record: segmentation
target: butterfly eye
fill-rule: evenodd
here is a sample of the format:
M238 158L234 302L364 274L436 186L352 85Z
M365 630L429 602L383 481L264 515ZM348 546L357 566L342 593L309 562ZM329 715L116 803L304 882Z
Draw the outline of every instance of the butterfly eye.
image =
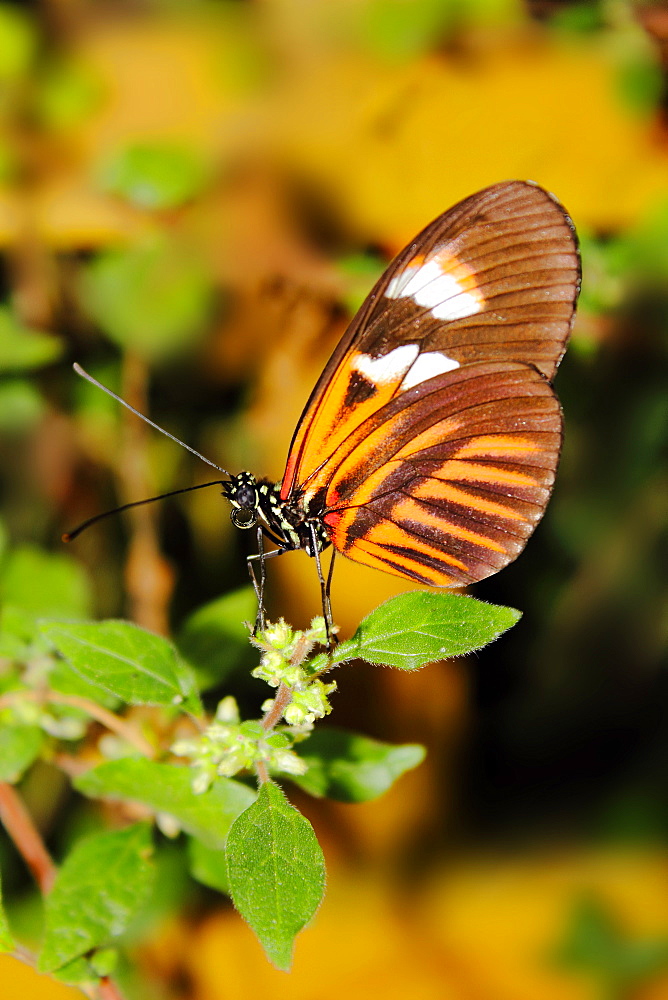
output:
M233 523L237 528L244 529L249 529L255 526L258 521L258 516L255 508L249 507L242 507L240 508L235 508L231 511L230 516Z
M237 489L232 498L235 505L241 508L249 508L254 509L257 505L257 496L255 488L247 485L248 486L241 486Z

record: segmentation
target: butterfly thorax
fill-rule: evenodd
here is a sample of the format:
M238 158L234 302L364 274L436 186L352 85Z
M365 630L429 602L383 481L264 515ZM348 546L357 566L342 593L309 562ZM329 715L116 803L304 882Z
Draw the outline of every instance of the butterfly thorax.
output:
M235 526L244 529L252 528L259 523L265 535L283 550L303 549L310 556L314 556L314 539L319 553L331 544L319 511L307 510L298 499L281 500L281 483L276 484L267 479L258 480L250 472L242 472L223 484L223 495L232 504L231 518Z

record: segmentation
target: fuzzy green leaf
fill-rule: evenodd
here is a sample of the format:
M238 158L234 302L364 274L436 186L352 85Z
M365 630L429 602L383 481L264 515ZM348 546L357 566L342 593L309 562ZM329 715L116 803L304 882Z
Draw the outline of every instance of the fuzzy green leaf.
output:
M111 620L99 623L70 624L47 622L42 625L41 630L65 658L71 667L83 677L130 704L183 705L188 711L199 712L200 706L191 673L182 661L173 645L166 639L125 621Z
M148 859L152 849L149 825L137 824L124 830L99 833L87 838L76 845L61 867L52 890L46 901L45 919L46 931L39 966L42 971L53 971L98 947L105 946L123 934L150 894L155 870Z
M257 935L270 960L279 968L287 971L290 967L295 936L310 920L321 902L325 881L324 858L311 824L287 800L279 788L271 782L265 782L261 788L256 802L236 819L230 830L226 849L231 896L236 907Z
M511 608L488 604L464 595L434 593L426 591L411 591L397 596L383 603L363 620L352 638L340 644L334 652L332 663L359 657L373 664L384 664L406 670L413 670L440 659L467 654L483 647L495 639L519 620L521 612Z
M75 788L89 796L131 800L147 805L153 810L173 817L185 831L202 840L205 845L215 849L223 847L230 827L235 818L255 800L255 794L249 787L231 779L220 778L203 794L195 794L192 790L192 772L188 767L154 762L148 760L126 758L121 760L106 762L74 780Z
M425 748L416 744L392 745L332 727L328 727L316 731L305 741L294 748L309 765L307 773L290 778L303 789L316 797L325 797L349 803L366 801L376 798L386 792L400 775L421 763L425 755Z

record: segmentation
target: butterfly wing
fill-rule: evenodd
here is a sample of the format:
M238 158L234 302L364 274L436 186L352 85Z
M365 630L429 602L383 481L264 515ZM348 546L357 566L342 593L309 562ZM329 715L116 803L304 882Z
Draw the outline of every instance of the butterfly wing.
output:
M398 255L370 293L325 368L305 408L293 438L281 490L282 501L305 491L311 494L327 483L323 468L332 452L363 422L398 395L441 374L481 360L505 360L532 364L550 380L563 354L572 323L580 281L580 266L573 224L559 203L543 189L525 181L499 183L467 198L435 220Z
M560 405L548 381L533 367L508 361L468 365L433 379L396 398L358 428L353 440L338 448L326 466L329 477L323 519L335 547L353 560L433 586L464 586L497 572L520 553L544 510L550 495L561 444L562 424Z
M298 504L310 517L319 512L334 546L350 558L434 586L459 586L491 575L518 555L547 505L560 450L562 425L560 406L550 384L570 332L580 280L579 258L572 222L553 197L534 184L509 181L476 193L435 220L395 259L369 295L327 365L308 402L294 436L281 489L281 500Z

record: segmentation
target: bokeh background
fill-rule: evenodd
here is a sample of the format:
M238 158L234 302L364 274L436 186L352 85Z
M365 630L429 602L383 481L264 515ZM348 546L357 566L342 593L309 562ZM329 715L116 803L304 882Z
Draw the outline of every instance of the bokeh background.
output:
M223 900L190 881L178 841L160 843L161 886L135 944L135 971L124 973L127 995L145 1000L234 1000L262 995L301 1000L379 996L425 1000L663 1000L668 997L668 536L668 3L489 0L45 0L21 4L2 1L0 8L0 457L3 598L31 613L123 615L166 634L197 606L245 583L245 536L235 531L216 488L191 494L99 524L64 552L60 533L108 506L211 479L211 471L72 374L76 360L152 418L224 467L280 478L292 429L321 366L383 266L423 225L460 198L500 179L531 178L555 193L571 213L583 241L584 287L573 341L556 381L566 414L566 444L555 493L545 519L518 563L475 589L478 596L524 610L515 630L475 658L431 666L414 676L355 664L339 671L334 721L385 740L425 742L429 758L380 801L349 807L294 798L315 824L329 864L329 893L312 926L300 936L290 977L271 969L252 935ZM59 773L43 764L30 772L21 788L56 856L90 821ZM318 588L311 560L296 553L270 566L271 609L299 627L318 611ZM333 594L336 619L346 635L372 606L405 586L389 577L339 560ZM22 864L3 839L4 885L15 927L36 934L36 899ZM0 986L4 1000L80 996L2 958ZM254 716L267 692L240 667L224 683Z

